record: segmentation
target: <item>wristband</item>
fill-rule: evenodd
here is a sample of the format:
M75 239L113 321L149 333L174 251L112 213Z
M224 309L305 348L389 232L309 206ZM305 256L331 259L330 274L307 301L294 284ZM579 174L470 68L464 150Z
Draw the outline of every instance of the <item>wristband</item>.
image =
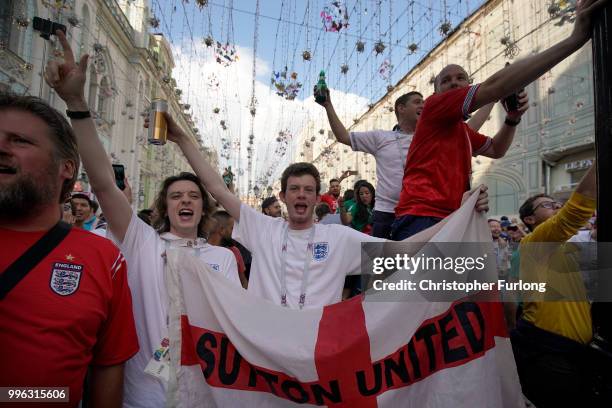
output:
M91 115L90 111L74 111L66 110L66 115L71 119L82 119L89 118L92 116Z
M509 118L506 118L504 123L507 125L512 127L516 127L521 121L521 120L519 117L517 120L513 120Z

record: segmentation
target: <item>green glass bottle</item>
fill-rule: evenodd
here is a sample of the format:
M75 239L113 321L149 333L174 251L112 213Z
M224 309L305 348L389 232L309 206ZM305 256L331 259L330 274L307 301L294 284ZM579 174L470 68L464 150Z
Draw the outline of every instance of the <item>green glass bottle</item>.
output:
M321 70L319 76L319 80L316 86L315 99L316 103L322 103L326 102L327 98L326 89L327 91L327 85L325 81L325 74L324 70Z

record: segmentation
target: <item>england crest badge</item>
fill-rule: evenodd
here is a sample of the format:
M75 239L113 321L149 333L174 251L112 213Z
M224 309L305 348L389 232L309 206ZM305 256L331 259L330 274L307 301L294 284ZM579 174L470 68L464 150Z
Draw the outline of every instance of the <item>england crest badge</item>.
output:
M316 261L321 261L325 260L328 256L329 250L329 246L328 242L317 242L319 243L314 243L313 250L313 260Z
M65 262L55 262L52 267L52 271L50 281L50 286L53 291L59 295L64 296L70 295L76 292L79 286L81 277L83 270L83 265L74 264Z

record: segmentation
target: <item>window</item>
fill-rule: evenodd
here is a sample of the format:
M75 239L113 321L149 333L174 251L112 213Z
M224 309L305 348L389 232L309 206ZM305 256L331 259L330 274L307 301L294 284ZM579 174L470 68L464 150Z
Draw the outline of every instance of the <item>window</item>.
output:
M514 188L510 183L494 178L487 178L481 182L488 186L490 214L498 216L516 214L518 211L518 200L517 193Z
M89 47L88 42L88 36L90 24L90 14L88 8L85 3L82 8L81 19L80 36L78 44L79 44L77 52L78 58L86 52Z
M0 2L0 41L4 43L10 51L16 54L24 60L29 61L31 53L33 32L32 34L32 19L36 11L34 0L4 0Z
M90 68L89 81L88 104L91 110L97 111L97 105L96 103L97 101L98 83L97 74L93 63Z
M100 86L98 91L97 108L97 112L103 119L110 120L110 106L109 101L113 93L108 77L104 76L100 82Z

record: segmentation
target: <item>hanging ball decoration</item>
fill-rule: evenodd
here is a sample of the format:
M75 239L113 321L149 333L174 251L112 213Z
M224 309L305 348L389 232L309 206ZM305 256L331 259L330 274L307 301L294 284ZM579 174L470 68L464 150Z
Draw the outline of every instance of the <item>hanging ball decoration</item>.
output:
M201 8L203 8L207 6L208 4L208 0L195 0L195 3Z
M32 71L33 67L34 67L32 63L25 63L23 67L24 69L24 70L28 71Z
M551 18L553 18L557 17L560 13L561 9L560 5L555 2L552 2L548 8L547 11Z
M221 120L220 123L221 126L225 126L226 124L225 120Z
M319 132L319 134L323 135L325 131L323 130L325 129L320 129Z
M316 137L314 136L313 135L310 139L311 142L315 142L316 141Z
M383 53L386 47L384 43L380 40L375 44L374 49L377 55Z
M74 14L71 14L67 19L68 23L73 27L77 27L79 25L79 21L78 17Z
M356 42L356 48L357 52L362 53L364 51L365 47L365 43L362 41L360 40Z
M279 135L276 139L277 142L281 142L281 140L282 140L280 136Z
M391 92L394 88L394 86L393 85L389 85L386 87L387 91L387 92Z
M418 49L418 45L416 43L412 43L408 46L408 50L412 53L414 54Z
M14 18L15 23L17 24L19 28L27 28L29 25L29 19L25 16L21 15Z
M217 114L220 112L220 108L216 107L213 109L213 111L216 115Z
M342 74L346 74L348 72L349 68L350 67L346 64L342 64L344 65L341 65L340 70Z
M440 26L439 30L442 35L447 36L450 32L452 28L452 26L450 22L448 21L444 21Z
M312 60L311 59L311 55L310 51L306 50L304 52L303 50L302 56L303 60L308 61Z
M171 81L171 77L169 75L165 75L163 76L162 77L162 81L167 84Z
M183 104L182 106L183 110L189 110L191 106L189 105L191 104Z
M214 44L214 40L209 34L204 40L205 45L208 47L212 46Z
M256 114L256 108L252 107L250 110L250 112L251 116L255 116Z
M159 19L158 19L154 16L153 16L148 19L149 25L153 28L158 28L160 23Z

